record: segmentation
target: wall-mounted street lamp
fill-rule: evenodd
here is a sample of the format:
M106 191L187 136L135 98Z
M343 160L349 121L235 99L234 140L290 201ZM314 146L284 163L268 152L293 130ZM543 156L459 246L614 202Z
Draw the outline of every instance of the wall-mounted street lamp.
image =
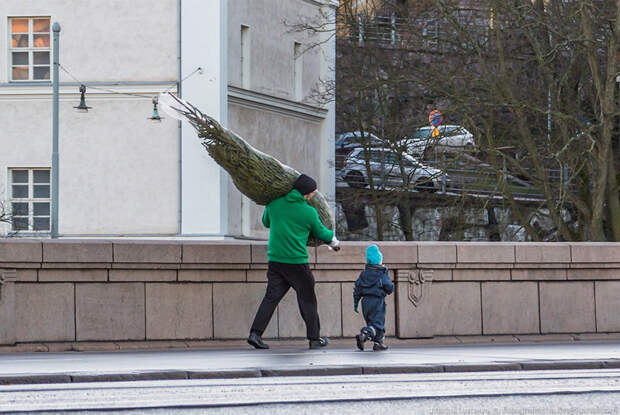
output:
M162 117L159 115L158 106L158 96L154 96L152 99L153 107L153 112L152 116L147 119L151 119L154 123L161 122Z
M87 113L89 109L93 108L88 106L87 106L85 102L85 98L86 86L82 84L79 90L81 95L80 99L80 103L79 105L74 107L78 112Z

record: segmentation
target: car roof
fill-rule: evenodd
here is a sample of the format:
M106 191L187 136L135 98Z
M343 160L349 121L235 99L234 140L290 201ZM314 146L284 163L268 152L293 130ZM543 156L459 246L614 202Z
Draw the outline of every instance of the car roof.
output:
M369 148L368 151L377 152L377 151L382 152L391 152L396 153L398 152L394 149L390 148ZM356 151L362 151L365 149L360 147L357 147L353 149L352 150L349 154L351 154ZM416 159L409 154L405 152L402 152L403 156L411 158L417 161Z
M357 137L362 137L362 133L359 131L354 131L350 132L345 132L338 135L338 138L346 138L354 136ZM375 138L379 139L376 135L368 131L364 131L363 135L368 137Z
M424 130L433 129L436 127L430 126L426 126L422 127L416 128L416 130ZM450 127L454 127L463 128L463 129L465 128L459 125L441 125L438 127L445 127L443 128Z

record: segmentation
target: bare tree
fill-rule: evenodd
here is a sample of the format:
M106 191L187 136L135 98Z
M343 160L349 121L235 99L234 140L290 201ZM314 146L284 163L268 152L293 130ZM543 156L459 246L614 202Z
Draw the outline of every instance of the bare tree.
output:
M618 140L618 47L620 43L619 10L618 3L604 0L566 1L562 0L404 1L373 0L365 2L341 0L334 32L338 39L336 83L317 89L324 99L336 99L338 131L361 131L368 179L366 188L350 193L351 198L374 206L378 240L393 223L384 211L389 205L398 207L400 228L405 239L413 239L412 226L417 219L415 209L423 204L445 207L438 239L461 238L471 222L464 219L466 208L476 208L487 212L488 238L498 240L502 232L495 208L513 215L529 240L620 240L620 206L618 182L619 145ZM466 153L442 155L427 154L427 163L435 162L455 180L462 182L456 195L420 195L413 192L401 158L398 162L402 186L388 190L374 182L365 131L386 139L386 145L400 154L408 151L406 138L415 128L425 124L429 110L440 108L450 122L464 126L475 134L480 152L475 158ZM298 30L328 30L305 21ZM534 216L551 223L546 230Z
M5 223L10 225L13 222L9 213L5 208L4 202L0 202L0 224Z
M536 185L542 192L546 211L557 230L557 240L620 240L620 203L618 197L618 66L617 54L620 33L619 18L620 8L615 2L593 0L579 1L541 0L529 1L493 0L486 3L491 17L486 45L467 33L471 21L462 19L454 3L438 0L437 8L455 36L450 43L455 55L465 69L462 83L446 83L442 89L459 107L459 111L485 140L489 162L498 169L506 163L510 171ZM519 149L520 158L508 157L497 148L509 143ZM504 186L504 195L515 211L520 211L509 186ZM561 172L558 181L550 173L550 166ZM537 240L537 231L528 229L533 238ZM521 220L527 225L527 218Z

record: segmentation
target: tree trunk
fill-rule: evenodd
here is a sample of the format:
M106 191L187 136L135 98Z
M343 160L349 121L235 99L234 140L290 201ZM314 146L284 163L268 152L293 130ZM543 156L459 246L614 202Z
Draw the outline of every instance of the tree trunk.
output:
M410 196L406 192L399 200L397 205L399 213L399 220L401 229L407 241L413 241L412 220Z
M613 143L610 143L608 159L609 160L608 173L607 193L608 197L607 203L609 215L609 219L611 231L611 235L614 241L620 242L620 208L619 191L615 161ZM615 77L618 69L617 54L617 49L620 42L620 3L616 1L615 29L615 37L610 37L610 46L608 50L608 71L613 71L608 74L608 81L614 85L609 85L608 98L611 98L609 104L614 115L609 119L609 123L617 125L618 119L617 113L618 111L617 92L618 90ZM618 145L620 151L620 143Z
M498 222L493 207L487 207L488 226L489 232L489 241L501 241L501 236L499 230Z
M601 125L601 132L599 141L595 151L596 165L592 179L593 184L591 205L592 211L590 222L590 228L592 240L597 241L606 241L603 225L604 211L608 178L608 155L612 132L611 123L614 118L613 114L610 110L610 105L608 97L609 85L602 78L595 49L589 48L587 52L587 60L595 88L596 97L600 104L599 121ZM588 6L585 1L581 6L580 19L585 40L592 44L596 44L594 38L591 25L592 21L591 13L587 10ZM610 40L609 51L616 41ZM615 46L613 56L615 60ZM608 59L613 58L608 55Z
M608 196L607 205L609 214L608 214L613 241L620 242L620 205L619 190L617 179L617 171L615 167L613 151L609 151L608 185L608 189L607 196Z
M383 206L380 202L376 202L375 205L375 215L377 227L377 240L381 242L384 238L384 227Z

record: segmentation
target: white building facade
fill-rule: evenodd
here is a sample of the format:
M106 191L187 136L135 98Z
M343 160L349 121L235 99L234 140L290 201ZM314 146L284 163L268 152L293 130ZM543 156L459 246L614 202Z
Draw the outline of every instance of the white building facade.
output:
M152 97L166 91L175 92L243 137L259 149L316 178L321 191L334 203L333 153L334 107L313 105L308 98L320 83L333 79L335 44L326 34L310 35L295 30L290 26L303 20L333 17L337 3L332 0L161 0L155 8L150 1L115 2L50 0L42 3L5 0L0 5L0 57L0 106L0 196L6 210L13 216L10 224L2 224L1 235L50 236L52 204L51 190L52 126L53 23L60 23L59 58L60 65L58 227L60 237L175 236L218 237L232 236L263 237L267 234L260 224L261 208L240 195L225 171L214 162L200 144L192 127L162 114L162 121L149 120L153 113ZM86 85L86 104L92 108L86 113L75 111L80 101L79 86Z

